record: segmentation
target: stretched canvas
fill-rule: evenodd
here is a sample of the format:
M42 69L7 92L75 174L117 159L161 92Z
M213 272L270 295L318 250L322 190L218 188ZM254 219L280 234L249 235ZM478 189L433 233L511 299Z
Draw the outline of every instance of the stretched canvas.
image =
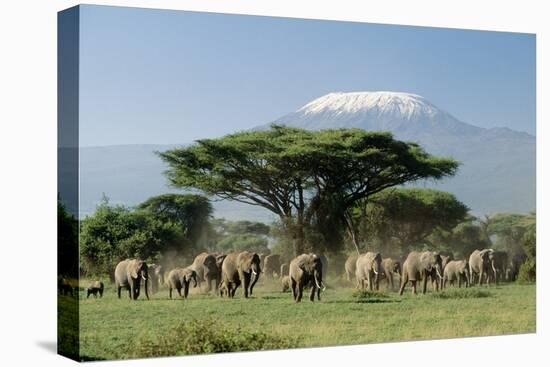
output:
M85 361L313 347L535 332L536 235L535 230L535 35L515 33L87 5L80 5L58 13L58 353L79 361Z

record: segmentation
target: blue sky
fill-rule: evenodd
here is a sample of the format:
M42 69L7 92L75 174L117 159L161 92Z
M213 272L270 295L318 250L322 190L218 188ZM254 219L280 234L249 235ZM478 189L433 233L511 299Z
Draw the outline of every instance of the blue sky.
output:
M416 93L463 121L482 127L502 126L535 134L535 35L524 34L382 25L359 23L200 13L132 8L81 6L80 79L80 146L182 143L205 137L213 137L267 123L295 110L316 97L335 91L387 90Z

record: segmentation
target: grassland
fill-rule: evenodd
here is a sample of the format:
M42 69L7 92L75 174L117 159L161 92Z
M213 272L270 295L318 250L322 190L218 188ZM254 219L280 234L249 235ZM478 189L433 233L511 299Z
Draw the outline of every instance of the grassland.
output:
M488 288L448 289L442 292L413 296L407 288L407 294L401 297L395 293L382 291L378 294L360 294L348 284L341 280L327 280L329 286L322 296L322 301L312 303L307 299L299 304L294 304L289 293L281 293L278 282L264 279L258 282L253 298L244 299L239 289L235 299L220 298L211 294L192 293L187 300L169 299L167 290L162 290L151 297L149 301L143 298L133 302L125 297L119 300L112 286L107 286L103 299L85 299L85 292L80 292L80 354L85 360L139 357L140 353L132 353L128 346L137 342L154 344L173 331L176 326L194 320L212 320L229 329L239 329L245 332L261 332L279 338L291 339L294 347L302 347L373 343L396 341L511 334L535 332L535 285L506 284Z

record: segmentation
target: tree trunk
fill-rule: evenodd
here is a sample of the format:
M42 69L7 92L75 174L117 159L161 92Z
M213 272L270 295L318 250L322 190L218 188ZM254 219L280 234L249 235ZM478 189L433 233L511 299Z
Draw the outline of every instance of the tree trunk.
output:
M356 229L355 226L352 216L347 211L344 215L345 223L352 242L355 247L356 250L358 255L360 255L360 251L359 246L357 239Z

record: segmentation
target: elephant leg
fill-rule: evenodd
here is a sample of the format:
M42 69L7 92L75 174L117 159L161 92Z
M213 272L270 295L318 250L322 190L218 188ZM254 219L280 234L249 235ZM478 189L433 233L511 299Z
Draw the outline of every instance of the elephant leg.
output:
M172 289L170 286L169 291L169 298L172 299Z
M122 287L119 285L117 285L117 291L118 297L120 300L121 296L121 291Z
M478 285L480 286L482 285L482 281L483 275L484 274L483 271L483 269L479 274L479 280Z
M316 290L317 289L316 286L312 286L310 297L310 301L313 302L314 302Z
M249 294L250 280L250 275L246 273L244 273L243 286L244 294L245 298L248 298Z
M425 294L427 290L427 287L428 275L425 274L423 281L422 295L423 294Z
M297 298L297 285L296 281L292 278L291 279L291 286L293 298L295 301Z
M186 299L188 297L189 289L189 282L186 282L184 285L184 298Z
M393 292L394 288L394 278L392 273L390 273L388 277L388 286Z
M176 289L180 298L182 297L181 291L181 287L176 287Z
M209 275L205 280L207 285L206 290L208 292L212 291L211 290L211 285L212 279Z
M411 280L412 286L412 294L415 295L417 294L417 280Z
M320 295L321 289L319 288L317 288L317 297L320 302L321 298L320 300Z
M460 276L458 278L458 287L461 288L462 282L462 280Z
M406 285L408 281L408 277L409 276L405 275L403 276L402 276L400 289L399 291L399 295L402 295L406 286Z
M369 291L373 291L374 287L374 280L371 274L368 274L367 277L367 282Z
M298 282L297 286L298 290L298 294L296 302L301 302L301 301L303 294L303 284L300 282Z

